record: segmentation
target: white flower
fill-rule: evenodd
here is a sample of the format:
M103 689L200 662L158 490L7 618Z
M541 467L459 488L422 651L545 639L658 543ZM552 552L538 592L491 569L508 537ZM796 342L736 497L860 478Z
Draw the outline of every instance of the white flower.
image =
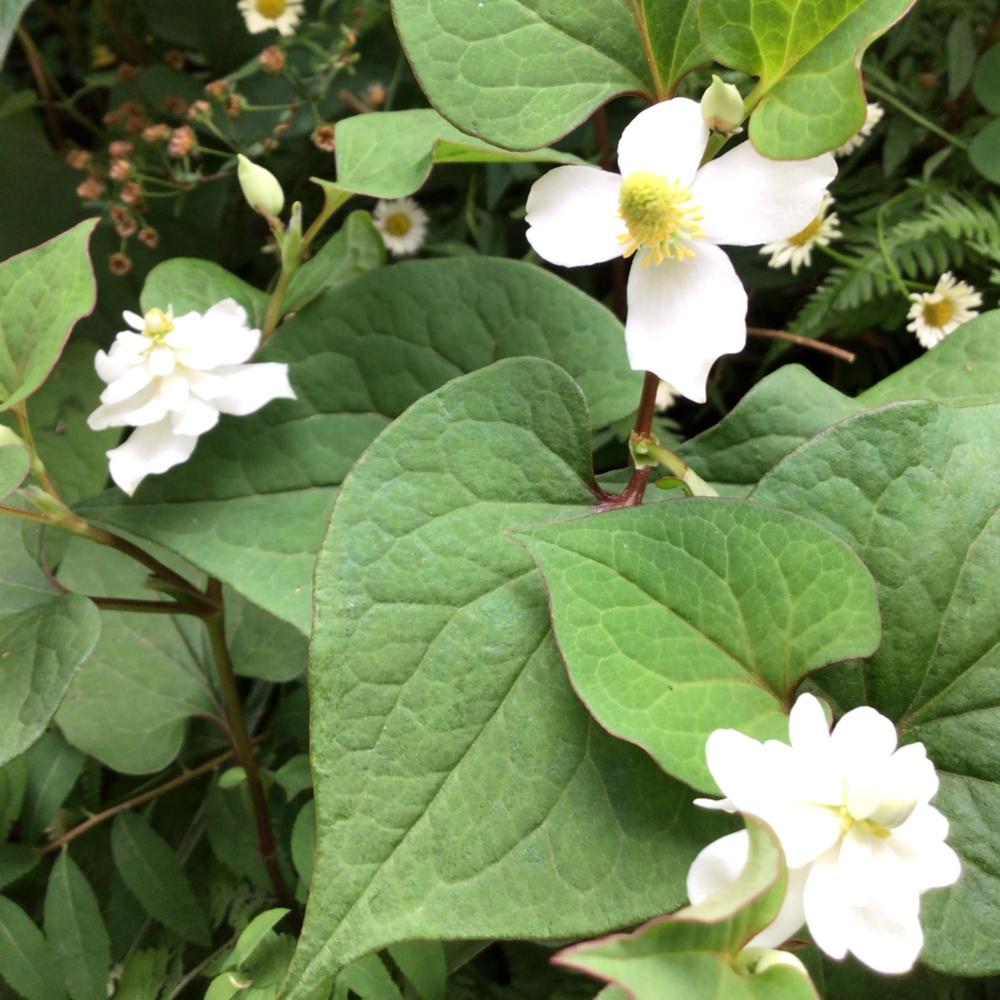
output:
M906 329L915 333L919 342L927 349L932 348L961 325L979 314L977 309L982 303L982 295L967 283L955 279L951 272L945 272L939 279L934 291L930 293L914 293L909 296L913 303L908 312L909 323Z
M243 16L248 32L255 34L271 29L277 29L282 36L290 36L294 34L296 26L300 20L304 9L304 0L239 0L238 6Z
M387 248L396 256L411 255L421 248L426 238L429 219L427 214L414 199L407 197L398 199L378 201L373 214L373 222L380 233Z
M763 744L733 730L715 730L705 748L711 773L727 798L721 801L696 800L700 805L753 814L771 825L780 841L790 870L786 901L774 923L751 943L772 947L805 922L818 946L833 958L842 959L848 951L880 973L901 973L910 970L924 942L919 917L920 893L956 882L961 872L958 857L945 842L949 822L929 802L939 788L937 774L920 742L899 748L893 723L869 706L847 712L830 734L821 703L811 695L800 696L789 718L790 746L774 740ZM689 875L689 893L703 897L733 883L747 858L748 836L745 831L715 841L696 858Z
M658 386L655 398L655 408L657 412L663 412L672 406L677 397L677 393L669 383L661 380Z
M720 244L755 246L799 232L814 216L837 167L830 153L805 161L773 161L762 156L747 142L699 168L710 133L696 101L679 98L659 103L640 113L625 130L618 147L619 175L588 166L555 167L534 184L527 202L528 240L543 259L564 266L581 266L636 253L628 284L627 350L632 368L653 371L690 399L704 403L706 380L712 364L719 355L739 351L745 345L747 294Z
M258 347L261 331L248 328L246 311L230 297L211 307L203 316L194 311L175 319L170 311L150 310L145 317L126 311L123 318L136 332L120 331L109 352L98 351L95 361L96 372L108 385L100 397L102 404L87 419L92 430L129 425L137 428L123 445L108 452L111 476L119 487L131 496L146 474L161 473L191 456L199 436L215 426L221 413L244 415L254 412L274 398L296 398L288 380L288 365L279 363L245 364Z
M812 249L817 246L828 246L831 240L843 236L838 227L839 221L836 212L827 216L826 212L833 203L833 198L827 193L821 201L817 214L807 226L795 235L773 242L761 248L760 253L771 256L768 266L774 268L780 268L790 263L793 275L798 273L799 268L804 265L808 267L811 263Z
M842 145L834 150L834 156L838 158L845 157L861 146L877 125L884 115L884 111L878 103L868 103L865 120L860 129Z

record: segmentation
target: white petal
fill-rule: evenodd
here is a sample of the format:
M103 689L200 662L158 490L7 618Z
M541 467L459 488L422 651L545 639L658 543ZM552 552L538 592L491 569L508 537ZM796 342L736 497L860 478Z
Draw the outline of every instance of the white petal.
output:
M152 382L153 377L146 366L130 368L126 373L116 380L109 384L101 394L100 398L103 403L111 405L122 402L139 393Z
M699 103L686 98L674 98L654 105L640 113L624 130L618 148L618 165L623 178L637 171L649 171L690 188L709 139L709 130L702 117Z
M749 833L744 829L721 838L711 843L698 854L692 864L687 877L687 891L690 902L697 905L714 895L729 889L735 883L746 864L749 851Z
M870 874L871 882L870 898L888 918L898 921L906 921L920 914L920 889L911 876L911 866L900 860L891 844L891 839L872 838L877 842L872 845L873 868Z
M929 846L920 854L919 865L908 866L909 870L916 875L915 884L921 892L934 888L944 887L954 884L961 876L961 862L956 852L945 843L940 842Z
M137 394L115 404L103 404L88 416L88 426L94 430L131 425L136 425L135 415L141 417L159 407L163 411L156 419L160 419L166 413L158 399L158 386L152 383ZM146 409L152 404L155 409L151 411ZM142 422L155 422L150 419Z
M718 800L703 798L694 798L693 804L706 809L718 811L723 811L731 814L739 811L731 799L725 798Z
M255 412L271 400L282 398L293 399L297 398L289 382L287 363L257 363L215 369L213 373L219 375L224 381L225 393L213 397L212 403L221 412L240 416Z
M852 953L862 962L878 972L889 974L900 974L910 970L918 956L923 944L923 935L918 915L904 921L892 920L873 903L855 912L849 947Z
M176 364L175 354L169 347L159 347L151 351L148 360L148 368L150 373L154 376L160 377L168 375L173 371Z
M921 742L909 744L895 751L883 769L881 775L881 787L883 798L915 798L924 803L929 802L938 791L939 781L934 765L926 756L926 749Z
M552 169L532 185L527 201L528 242L543 259L562 266L580 266L605 261L621 255L623 250L619 237L627 232L624 222L617 215L622 177L593 167L565 166Z
M831 749L846 768L857 768L863 772L871 773L873 768L881 769L897 746L897 735L893 723L874 709L863 705L845 714L835 726L831 738Z
M804 894L804 910L809 930L818 946L832 958L841 959L845 956L853 933L854 923L854 911L842 891L839 873L839 844L832 847L817 859L809 868Z
M749 942L748 946L756 946L772 948L778 947L794 935L805 923L804 892L809 870L809 865L794 869L788 869L788 880L785 899L777 915L772 923Z
M127 310L123 312L123 317L128 325L137 331L142 331L145 327L145 321L143 317L133 312Z
M184 409L172 413L172 426L175 434L197 436L206 432L211 429L218 423L219 417L218 409L196 398L191 398Z
M679 393L696 402L705 402L706 384L712 364L720 355L739 351L745 346L747 295L725 251L703 241L694 244L696 256L682 261L670 258L657 265L641 266L648 251L641 251L633 262L628 283L628 315L626 327L626 343L632 369L652 371L675 387Z
M131 496L145 475L163 472L189 458L197 442L197 437L173 434L170 419L166 418L160 422L136 430L125 443L107 453L110 463L110 471L113 481L125 492Z
M722 791L737 809L751 813L758 802L767 780L761 764L762 745L757 741L731 728L712 731L706 742L706 758L710 772Z
M188 406L191 395L188 379L179 373L161 380L159 394L162 402L166 410L174 412L182 411Z
M839 861L840 878L844 894L854 907L866 906L872 897L875 860L875 836L855 824L844 838L840 848Z
M803 694L796 701L789 714L789 734L792 747L799 751L811 753L822 753L828 751L830 739L829 726L822 705L816 697L810 694Z
M810 160L771 160L764 157L747 141L700 169L692 186L694 201L701 206L705 217L702 226L708 239L714 243L745 246L766 243L792 236L803 230L816 216L826 189L837 174L835 159L828 152Z

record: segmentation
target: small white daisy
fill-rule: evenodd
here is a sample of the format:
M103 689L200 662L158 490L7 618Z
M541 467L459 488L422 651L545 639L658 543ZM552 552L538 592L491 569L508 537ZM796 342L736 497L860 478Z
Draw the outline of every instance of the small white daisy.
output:
M239 0L238 6L242 14L248 31L252 34L260 33L275 28L282 36L289 36L294 34L296 26L301 19L304 7L304 0Z
M845 157L861 146L884 115L884 111L878 103L868 103L865 121L859 130L841 146L834 150L834 156L838 158Z
M945 272L939 279L934 291L929 293L914 293L909 296L913 303L908 313L909 323L906 329L915 333L920 344L927 349L932 348L961 325L980 314L977 309L982 303L982 295L967 283L955 279L951 272Z
M760 253L771 256L768 266L774 268L780 268L790 263L793 275L798 273L800 266L810 266L812 249L817 246L828 246L831 240L843 236L838 227L839 221L836 212L827 216L826 212L833 203L833 198L827 193L823 198L816 216L803 230L793 236L773 242L761 248Z
M379 231L388 250L396 256L404 256L414 254L422 246L426 239L429 219L427 214L414 199L407 197L398 199L378 201L373 214L373 222Z

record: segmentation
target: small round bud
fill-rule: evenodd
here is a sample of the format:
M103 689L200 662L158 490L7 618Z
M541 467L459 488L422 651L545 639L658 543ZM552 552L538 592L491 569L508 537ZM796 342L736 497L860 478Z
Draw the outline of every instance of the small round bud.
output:
M265 215L275 217L280 214L284 206L284 193L278 181L270 171L253 163L242 154L238 155L238 178L243 192L249 204L256 210Z
M113 275L120 277L128 274L132 267L132 261L125 253L115 253L109 257L108 262L109 269Z
M736 131L743 117L744 105L738 89L734 85L723 82L719 76L713 74L712 83L703 95L701 102L702 117L711 130L728 136Z

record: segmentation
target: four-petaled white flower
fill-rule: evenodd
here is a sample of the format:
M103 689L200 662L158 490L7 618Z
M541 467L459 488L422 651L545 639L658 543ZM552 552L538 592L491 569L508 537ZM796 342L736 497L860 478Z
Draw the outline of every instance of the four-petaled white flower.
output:
M283 36L292 36L304 10L304 0L238 0L238 6L243 16L248 32L255 34L275 28Z
M773 242L761 248L760 253L772 256L767 265L776 269L790 263L793 275L797 274L801 266L811 266L812 249L817 246L828 246L832 238L840 238L842 234L838 228L839 221L836 213L826 214L834 199L827 193L820 204L818 212L811 222L800 232L787 238Z
M927 349L932 348L961 325L979 314L977 309L982 303L982 295L967 283L954 278L951 272L945 272L939 279L933 293L914 293L910 295L912 303L908 313L909 322L907 329L915 333L920 344Z
M884 111L878 103L868 103L865 120L860 129L842 145L833 151L836 158L843 158L862 146L866 139L872 132L884 115Z
M259 346L261 331L248 328L246 311L230 297L211 307L203 316L194 311L174 319L172 311L150 310L145 317L126 311L123 316L133 331L120 331L109 352L98 351L95 361L96 372L108 385L100 397L102 404L87 419L93 430L130 425L137 428L123 445L108 452L111 477L122 490L131 495L145 475L162 472L190 458L199 436L215 426L221 413L244 415L254 412L274 398L296 398L288 379L288 365L280 363L245 364Z
M946 842L949 822L929 802L938 790L938 776L921 742L898 748L896 731L890 720L867 706L846 713L831 733L821 703L811 695L802 695L792 709L789 721L791 745L775 741L761 743L733 730L716 730L709 738L706 749L710 771L726 797L723 801L699 799L698 805L752 814L770 824L779 839L790 871L785 904L775 921L752 944L774 947L805 922L818 946L833 958L842 959L848 951L880 973L903 973L912 967L924 942L919 918L920 894L931 888L950 885L960 877L960 861ZM733 883L747 860L748 837L745 831L715 841L696 858L688 877L693 902Z
M412 197L404 197L399 199L378 201L373 213L373 223L379 231L388 250L395 256L405 256L413 254L422 247L427 235L429 219L427 214Z
M659 103L640 113L625 129L618 148L619 175L588 166L555 167L533 185L527 203L528 241L541 257L560 266L579 266L636 254L628 284L627 351L632 368L654 372L688 398L703 403L709 369L719 355L739 351L745 345L747 297L741 282L720 244L751 246L797 234L813 217L837 170L830 153L805 161L776 161L765 158L747 142L700 167L710 133L696 101L679 98Z

